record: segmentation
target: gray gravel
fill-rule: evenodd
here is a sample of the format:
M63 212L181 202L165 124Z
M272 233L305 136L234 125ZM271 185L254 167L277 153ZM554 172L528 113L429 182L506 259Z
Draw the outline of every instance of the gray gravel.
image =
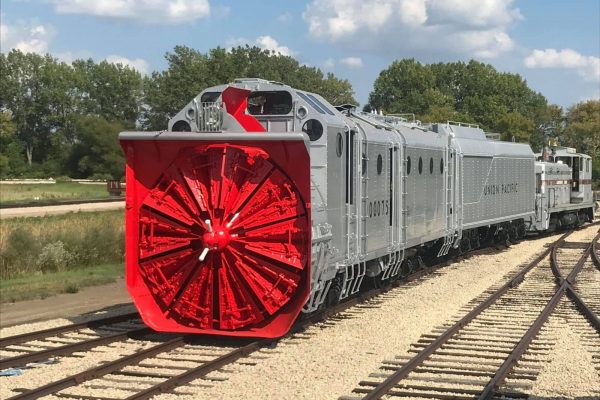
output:
M416 284L398 288L387 294L377 307L354 312L332 324L314 326L308 329L309 340L284 339L277 347L277 351L261 353L270 355L253 367L238 364L231 367L237 372L226 381L214 383L213 387L203 390L192 396L160 395L158 399L320 399L333 398L350 393L357 383L379 367L383 359L392 359L397 355L407 355L411 343L417 341L420 335L447 321L449 315L454 315L466 304L494 284L507 273L542 250L543 246L556 238L542 238L521 243L495 255L476 256L455 264Z
M577 398L600 399L600 370L595 369L592 356L600 357L600 339L595 331L579 313L569 300L563 300L559 307L557 315L552 316L547 324L547 328L541 337L551 337L556 343L549 355L545 357L538 357L538 362L543 368L530 392L530 399L556 398L573 399ZM596 361L596 366L600 369L600 364Z

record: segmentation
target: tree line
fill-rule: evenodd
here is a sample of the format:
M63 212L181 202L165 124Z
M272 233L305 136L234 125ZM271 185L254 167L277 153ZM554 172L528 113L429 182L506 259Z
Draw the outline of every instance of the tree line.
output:
M0 53L0 174L1 178L64 176L75 178L121 178L124 173L124 159L117 138L120 131L131 129L152 130L166 129L168 120L195 96L207 87L229 82L238 77L255 77L287 83L299 89L320 93L334 104L354 102L352 86L347 80L339 79L330 73L325 74L317 68L302 65L295 59L255 47L244 46L231 49L216 48L205 53L183 46L177 46L165 56L168 63L166 70L145 76L125 65L89 60L77 60L69 64L50 56L13 50L6 54Z
M216 48L204 53L186 46L178 46L165 55L168 66L165 70L145 76L125 65L81 59L68 64L49 55L25 54L17 50L0 54L0 177L43 177L65 175L76 178L95 177L123 177L124 160L116 137L120 131L130 129L155 130L165 129L169 119L197 94L207 87L229 82L238 77L255 77L282 82L303 90L319 93L333 104L356 103L352 86L349 82L317 68L303 65L291 57L248 46L230 49ZM448 120L476 123L488 132L499 132L503 139L529 143L538 152L547 139L553 139L593 156L595 177L600 176L600 101L592 100L576 104L566 110L549 103L542 94L531 89L520 75L498 71L490 65L475 61L423 64L411 59L403 59L394 62L379 74L364 110L380 110L386 113L414 113L422 122L444 122Z
M374 109L386 113L414 113L421 122L436 122L457 121L477 124L487 132L501 134L501 138L530 144L535 152L539 152L549 141L574 148L593 157L593 174L596 187L600 187L600 100L590 100L578 103L566 109L554 104L550 104L542 94L531 89L520 75L497 71L493 66L476 61L423 64L413 59L396 60L378 75L366 106L367 111Z

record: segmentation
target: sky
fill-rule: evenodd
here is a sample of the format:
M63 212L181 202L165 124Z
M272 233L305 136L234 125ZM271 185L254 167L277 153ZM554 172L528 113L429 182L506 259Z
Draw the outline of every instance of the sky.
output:
M396 59L412 58L425 63L475 59L493 65L497 70L521 74L533 89L542 93L552 103L567 107L581 101L600 98L600 0L287 0L0 0L0 46L2 53L14 48L29 52L48 53L66 62L82 57L130 65L145 74L164 69L168 66L163 56L177 45L185 45L204 52L217 46L226 47L249 44L295 57L300 63L316 67L350 81L361 105L366 104L374 81L380 72Z

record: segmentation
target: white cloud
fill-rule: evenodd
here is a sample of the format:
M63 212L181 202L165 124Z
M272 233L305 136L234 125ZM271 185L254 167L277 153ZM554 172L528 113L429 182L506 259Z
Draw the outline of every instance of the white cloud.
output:
M600 81L600 58L593 56L585 56L571 49L566 49L558 50L550 48L543 50L533 50L530 55L525 58L524 63L527 68L549 68L570 69L574 70L585 79L591 81Z
M326 70L331 70L334 68L335 64L335 62L333 58L329 58L325 60L323 64L323 68Z
M411 51L442 52L487 58L492 58L512 49L515 45L507 32L510 25L523 18L520 11L512 5L513 0L313 0L308 5L303 15L308 27L309 33L313 38L346 44L355 48L387 54L391 51Z
M150 23L175 23L192 21L209 16L211 11L209 1L207 0L51 0L54 4L56 12L64 14L80 14L106 17L127 19Z
M48 51L48 46L54 35L54 29L49 25L42 24L35 20L25 21L19 21L13 24L5 24L3 14L0 18L0 48L4 53L13 49L17 49L26 53L30 52L42 54Z
M263 36L259 36L254 40L249 40L245 38L235 38L227 40L226 45L228 48L247 45L252 46L256 46L260 48L265 50L269 50L284 56L292 56L297 53L288 47L279 44L277 40L272 37L268 35Z
M349 68L355 69L359 69L363 67L363 62L361 58L359 57L348 57L340 59L340 63L348 67Z
M273 37L266 35L268 36L261 36L256 39L256 44L260 47L264 49L273 51L281 54L285 56L290 56L295 53L286 46L281 46Z
M145 75L149 72L149 65L147 61L141 58L131 59L122 56L116 55L109 55L106 59L107 63L117 64L121 64L125 66L128 66L132 68Z

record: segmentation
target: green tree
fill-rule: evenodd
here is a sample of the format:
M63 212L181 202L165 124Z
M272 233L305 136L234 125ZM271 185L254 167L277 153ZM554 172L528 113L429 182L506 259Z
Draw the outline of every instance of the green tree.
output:
M600 100L587 100L589 101L579 103L569 108L566 118L567 124L563 136L565 145L574 147L579 151L592 155L592 157L598 158L600 151Z
M73 62L74 73L78 84L76 95L81 103L81 114L101 116L110 121L119 121L133 128L140 114L143 92L143 80L141 74L128 66L120 64L114 64L103 61L97 64L91 59L86 60L77 60Z
M211 79L207 65L207 56L197 51L184 46L176 46L172 54L168 52L165 56L169 66L167 70L160 72L153 72L151 76L144 80L146 108L143 112L143 125L145 129L156 130L165 129L169 119L187 103L207 86L207 80ZM223 66L224 70L228 68L227 64Z
M25 54L17 50L13 50L6 55L0 53L0 68L2 72L0 79L0 110L9 111L16 126L15 139L21 143L24 148L29 166L34 162L42 162L54 154L63 152L61 140L55 140L55 136L66 137L73 134L72 123L73 112L76 108L76 102L73 96L75 90L72 73L72 69L68 64L59 62L49 55L43 56L32 53Z
M431 69L418 62L413 59L402 59L404 60L395 61L386 69L382 71L374 83L374 87L369 97L369 105L371 109L381 110L387 113L413 113L418 115L426 113L430 106L424 98L423 95L427 90L435 88L435 76Z
M594 184L596 188L600 187L600 100L589 100L576 104L568 109L566 117L566 124L563 134L561 143L567 146L576 148L578 152L584 153L590 155L593 160L593 174Z
M379 75L374 84L374 88L369 97L369 107L390 113L407 112L415 113L420 120L427 122L444 122L449 119L477 123L486 131L501 133L506 138L514 137L520 141L526 141L542 137L542 123L546 117L547 101L541 94L531 90L520 75L500 72L490 65L471 60L467 63L462 62L427 64L422 64L412 59L402 59L394 62Z
M106 174L110 175L115 179L120 179L124 174L125 161L119 144L118 137L119 132L123 131L125 128L120 122L108 121L102 117L88 115L78 117L75 124L78 137L78 142L74 144L67 163L70 171L73 171L73 177L85 178L97 174Z
M40 71L45 61L43 56L32 53L24 54L17 50L13 50L8 55L0 54L0 69L2 78L0 82L0 109L8 110L12 113L17 129L17 138L25 145L29 166L33 161L33 150L42 139L41 137L45 136L42 111L46 107L42 103L41 92L42 86L40 78Z
M8 147L15 142L16 124L12 121L12 117L10 113L5 111L0 111L0 177L8 177L12 176L13 171L11 167L14 162L11 158L11 151L13 149ZM22 154L16 156L22 158Z
M0 144L5 147L0 164L12 174L40 175L81 174L81 169L70 170L68 160L75 144L80 144L82 140L76 128L76 120L83 115L101 116L110 121L115 121L128 128L133 128L138 120L143 99L143 80L140 73L127 66L105 62L96 63L92 60L76 60L72 65L61 62L49 55L41 55L13 50L6 54L0 52L0 111L10 112L15 128L14 136L9 141L0 138ZM23 157L30 168L24 168L14 157Z
M533 122L518 112L509 112L502 115L498 124L499 130L502 134L502 139L509 141L514 140L518 142L529 142L531 134L534 129Z
M12 119L11 113L7 111L0 111L0 153L7 145L15 140L16 129L16 125Z
M169 119L201 91L208 87L228 83L239 77L253 77L282 82L296 88L318 93L334 104L355 103L352 87L348 81L339 79L332 74L324 75L319 69L301 65L293 58L256 47L239 47L228 50L218 47L205 54L185 46L176 46L172 52L164 55L169 65L166 71L156 72L144 80L146 108L143 113L143 125L145 129L153 130L164 129Z

